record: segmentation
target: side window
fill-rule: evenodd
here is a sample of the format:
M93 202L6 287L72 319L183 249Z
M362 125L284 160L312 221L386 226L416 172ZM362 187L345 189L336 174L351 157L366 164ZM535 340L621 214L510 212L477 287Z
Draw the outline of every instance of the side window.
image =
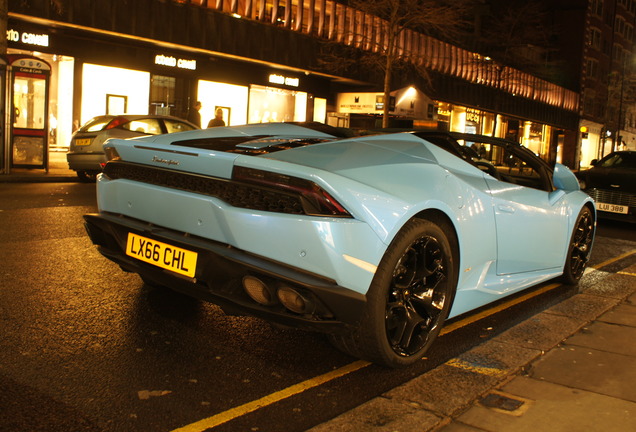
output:
M181 132L184 131L192 130L195 128L193 128L189 125L188 124L173 120L165 119L164 123L166 127L167 133Z
M137 120L134 120L121 126L124 128L136 132L152 135L157 135L163 133L159 122L157 119L141 119Z
M499 143L467 142L463 142L464 150L465 154L469 155L474 164L482 170L501 181L507 182L528 187L544 190L548 190L549 179L544 178L545 174L539 162L533 160L532 155L526 154L522 151L512 150L504 145Z
M509 151L502 148L503 155L501 164L498 168L499 172L504 176L512 180L511 182L522 185L541 189L542 186L540 173L536 171L534 167L528 163L528 161Z

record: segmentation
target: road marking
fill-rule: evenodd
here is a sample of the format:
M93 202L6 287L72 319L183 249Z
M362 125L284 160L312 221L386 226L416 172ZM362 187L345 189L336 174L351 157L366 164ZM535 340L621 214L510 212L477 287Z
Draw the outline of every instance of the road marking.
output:
M201 432L278 402L333 380L369 366L370 362L359 360L319 376L307 380L261 398L233 408L174 430L171 432ZM528 294L518 297L446 326L441 330L440 335L444 335L468 325L530 299L562 286L562 283L552 283ZM452 359L445 363L450 366L468 370L485 375L495 376L503 374L505 370L474 365L458 359ZM596 265L590 268L598 269L636 253L635 249Z
M455 368L472 372L482 375L497 377L499 376L506 375L508 371L504 369L479 365L457 358L453 358L445 363L447 365Z
M256 400L228 410L213 416L174 430L173 432L199 432L219 425L257 410L263 407L271 405L279 401L283 400L330 381L369 366L370 362L360 360L319 376L310 379L294 385Z
M592 267L592 268L597 269L605 266L625 258L631 255L636 254L636 249L629 251L622 254L597 265Z
M456 322L445 326L440 333L441 336L452 332L460 328L468 325L495 314L520 303L545 293L563 285L559 283L552 283L534 291L519 297L507 301L491 308L483 310L481 313L474 314Z

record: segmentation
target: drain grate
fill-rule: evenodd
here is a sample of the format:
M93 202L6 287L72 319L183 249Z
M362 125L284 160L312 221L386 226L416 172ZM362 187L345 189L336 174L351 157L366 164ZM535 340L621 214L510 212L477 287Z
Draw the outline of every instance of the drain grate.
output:
M492 408L511 412L516 411L523 406L525 402L522 400L517 399L504 395L496 393L491 393L486 396L480 400L480 404L488 408Z

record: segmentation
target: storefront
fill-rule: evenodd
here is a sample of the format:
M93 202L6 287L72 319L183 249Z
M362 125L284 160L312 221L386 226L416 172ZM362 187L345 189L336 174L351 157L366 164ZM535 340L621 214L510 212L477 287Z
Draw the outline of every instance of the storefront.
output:
M384 94L377 92L351 92L338 94L336 104L337 112L330 115L328 123L333 126L364 130L381 128L384 108ZM434 101L415 87L410 86L390 92L388 112L390 117L390 128L436 128L437 115Z
M200 112L204 128L219 110L226 125L287 121L325 121L329 83L327 79L233 59L218 58L198 52L178 51L171 47L164 49L157 44L120 38L74 29L57 29L53 32L42 26L10 19L8 35L9 53L35 57L50 65L50 79L47 98L47 144L50 151L68 149L73 131L95 116L107 114L148 114L171 115L186 119L196 100L202 102ZM11 169L10 157L3 161L3 173ZM12 150L6 146L2 150L3 155L10 154ZM46 168L46 159L42 166Z
M520 143L545 160L562 162L563 135L551 126L535 122L499 115L489 112L467 107L455 105L443 102L438 102L438 117L439 128L455 132L478 134L503 138Z

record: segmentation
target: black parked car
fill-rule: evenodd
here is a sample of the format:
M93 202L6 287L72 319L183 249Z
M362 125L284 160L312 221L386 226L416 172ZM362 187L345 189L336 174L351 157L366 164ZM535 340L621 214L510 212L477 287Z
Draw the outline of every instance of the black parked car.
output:
M618 151L609 154L598 161L592 161L593 168L578 173L581 188L593 198L596 202L600 217L636 222L636 151Z

